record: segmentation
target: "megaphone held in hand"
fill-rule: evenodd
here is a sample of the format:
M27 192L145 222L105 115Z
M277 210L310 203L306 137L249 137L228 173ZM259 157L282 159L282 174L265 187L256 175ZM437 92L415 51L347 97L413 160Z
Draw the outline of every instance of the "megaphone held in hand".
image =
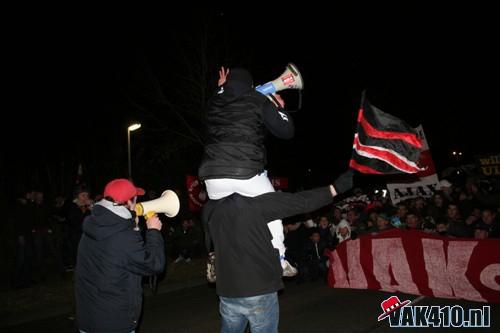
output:
M289 63L287 66L285 71L276 79L265 84L256 87L255 89L259 92L265 95L269 95L282 90L289 89L296 89L303 90L303 82L302 77L298 69L293 63Z
M164 213L168 217L174 217L178 214L180 207L180 202L176 193L170 190L165 190L159 198L152 200L139 203L136 204L135 209L138 216L143 216L147 219L154 215L158 213Z

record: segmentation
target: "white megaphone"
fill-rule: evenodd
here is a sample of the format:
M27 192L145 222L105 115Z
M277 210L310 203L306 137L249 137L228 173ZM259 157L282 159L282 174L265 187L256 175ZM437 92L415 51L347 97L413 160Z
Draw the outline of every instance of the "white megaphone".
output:
M290 89L296 89L303 90L303 82L302 77L298 69L293 63L289 63L286 67L286 70L276 79L265 84L256 87L255 89L259 92L265 95L269 95L281 90Z
M180 207L180 202L176 193L170 190L165 190L159 198L153 200L137 203L135 207L135 210L138 216L143 216L147 219L158 213L164 213L168 217L174 217L178 214Z

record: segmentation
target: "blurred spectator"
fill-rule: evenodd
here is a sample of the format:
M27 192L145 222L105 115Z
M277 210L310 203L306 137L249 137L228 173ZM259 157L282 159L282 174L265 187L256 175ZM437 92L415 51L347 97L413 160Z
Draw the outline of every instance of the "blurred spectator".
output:
M424 198L420 197L419 197L415 199L414 204L414 211L419 215L423 217L424 216L426 216L428 211L427 204Z
M485 208L487 209L483 209L481 216L481 221L477 224L483 224L487 226L488 227L488 231L489 237L494 238L499 238L500 236L500 227L495 210L490 208Z
M380 232L392 229L393 228L394 228L390 221L389 217L385 214L384 213L380 213L377 217L377 231Z
M16 238L16 268L14 280L14 287L19 288L29 287L32 282L32 273L34 252L33 237L32 233L34 220L34 190L30 190L25 192L18 198L15 209L14 217L14 222Z
M175 230L172 236L173 248L174 253L178 256L173 263L178 263L184 260L189 263L193 257L193 256L197 255L201 248L201 242L202 236L199 228L195 227L195 222L191 216L186 216L182 219L181 226ZM231 237L237 237L237 235L231 235Z
M297 279L297 283L299 284L306 281L315 281L320 277L324 277L327 270L327 266L326 263L328 259L323 254L327 247L327 243L321 239L321 233L318 227L309 229L310 235L304 246L302 259L299 265L299 273Z
M64 270L62 263L61 254L56 247L56 243L54 239L54 233L52 227L49 223L49 210L44 201L44 193L40 191L34 191L34 221L33 230L34 244L36 263L36 270L39 274L39 278L44 282L47 278L51 264L54 263L57 271L60 276Z
M482 240L483 239L487 239L489 236L489 226L483 223L478 223L474 228L474 238Z
M284 225L284 230L285 238L284 243L286 247L286 258L293 266L297 267L302 258L303 247L306 240L307 240L308 230L305 225L301 222L297 222L295 223L288 223Z
M441 192L436 192L433 197L430 204L428 206L428 211L427 215L431 216L434 221L436 221L446 216L447 202L444 198Z
M436 222L436 233L441 236L448 236L448 225L445 219L441 219Z
M53 245L52 245L55 252L55 257L57 264L58 273L63 274L64 270L65 263L69 262L69 258L67 256L69 252L69 248L67 246L67 241L66 241L68 233L66 215L67 217L67 211L66 198L63 196L57 196L54 200L53 204L51 208L50 219L49 217L50 222L49 223L53 233L51 235Z
M435 226L434 224L428 221L425 221L422 227L424 232L432 234L434 234L436 233Z
M330 232L330 228L331 226L327 216L322 215L324 216L320 216L317 223L318 227L317 227L322 243L329 247L332 245L333 241L333 237L331 233Z
M422 222L421 216L415 211L409 211L406 215L406 219L405 221L407 230L422 230L421 226Z
M397 210L395 215L391 218L391 221L392 225L399 228L404 227L407 211L408 213L408 208L406 204L404 203L399 203L397 206Z
M453 189L452 185L448 180L444 179L438 183L437 189L440 190L444 198L449 201L454 201L454 199L452 195L453 191Z
M92 207L92 202L90 198L90 190L84 185L79 185L74 190L73 195L73 199L68 209L67 223L68 227L68 231L67 246L70 251L70 261L67 265L71 268L75 265L78 246L82 233L82 225L85 217L89 215Z
M342 219L342 212L340 208L336 206L334 206L333 209L332 226L333 227L337 225Z
M461 216L458 205L455 203L449 203L447 211L446 218L448 225L448 231L449 235L456 237L472 237L472 228L466 225L464 221Z
M356 235L354 231L351 230L351 226L347 220L343 220L337 225L336 230L336 236L334 239L334 244L333 244L335 247L347 239L356 238L351 236Z
M359 231L357 232L364 230L366 226L362 221L361 217L360 210L356 208L351 208L347 213L346 219L345 220L349 225L349 229L353 231ZM336 233L337 231L339 229L336 229Z
M359 235L364 234L369 234L373 233L378 232L377 224L377 220L379 215L378 211L374 209L368 215L368 217L365 223L366 225L365 229L363 231L359 231L358 233Z

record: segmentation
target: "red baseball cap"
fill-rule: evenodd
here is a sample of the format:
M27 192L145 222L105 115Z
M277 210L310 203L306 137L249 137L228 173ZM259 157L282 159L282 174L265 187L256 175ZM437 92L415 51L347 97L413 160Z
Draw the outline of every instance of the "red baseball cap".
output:
M136 187L132 182L126 179L116 179L111 181L105 186L104 193L104 197L108 197L112 198L115 202L120 203L124 203L136 196L145 195L145 190L141 188Z

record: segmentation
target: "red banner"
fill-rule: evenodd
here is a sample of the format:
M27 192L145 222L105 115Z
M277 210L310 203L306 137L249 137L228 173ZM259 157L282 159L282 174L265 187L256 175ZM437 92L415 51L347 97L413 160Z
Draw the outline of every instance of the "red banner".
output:
M189 210L192 212L198 212L206 201L207 197L206 193L203 187L199 181L197 177L190 175L186 175L186 184L188 192L189 204Z
M271 177L271 182L275 190L289 189L288 188L288 178L284 177Z
M477 240L441 237L418 231L409 231L394 229L375 235L364 235L355 240L342 242L335 251L325 251L329 258L328 283L330 287L340 288L371 289L447 298L463 299L484 302L500 302L500 239Z

